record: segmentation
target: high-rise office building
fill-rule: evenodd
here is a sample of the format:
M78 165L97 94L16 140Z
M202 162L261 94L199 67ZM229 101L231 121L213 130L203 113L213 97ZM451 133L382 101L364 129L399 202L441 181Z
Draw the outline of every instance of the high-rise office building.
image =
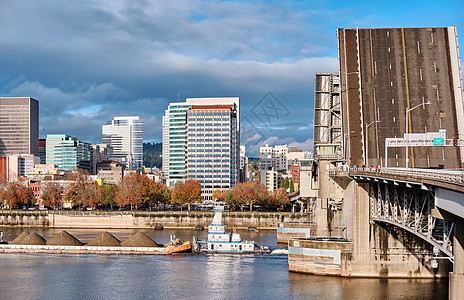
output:
M58 166L58 168L66 171L80 168L91 172L91 167L90 161L91 159L91 144L81 141L74 137L64 134L48 134L46 142L46 158L47 164L52 164Z
M249 170L249 165L248 167L249 162L248 158L246 155L246 146L242 145L240 145L240 158L239 171L240 169L239 177L239 181L241 182L245 182L250 181Z
M33 98L27 97L0 97L0 119L2 120L0 123L0 156L4 156L16 154L32 154L38 157L39 155L39 102Z
M288 150L288 145L277 145L271 148L267 143L264 147L260 147L259 161L260 165L260 170L267 170L273 167L277 171L286 171L288 168L288 162L287 158Z
M166 111L163 121L163 173L166 178L167 186L172 187L178 181L183 181L188 178L198 180L202 185L204 199L211 199L213 189L224 189L235 185L238 180L239 168L239 138L239 97L230 97L228 98L187 98L185 102L171 103ZM215 174L221 177L213 179L213 166L220 166L219 170L221 174Z
M92 175L96 175L97 173L97 164L102 161L111 161L112 159L113 154L113 150L111 145L103 144L94 144L90 145L90 174Z
M419 146L422 138L431 133L441 134L446 130L446 139L464 139L464 119L462 83L462 76L456 26L442 28L419 28L337 29L340 69L340 90L342 113L342 134L344 157L350 165L380 165L385 166L388 159L388 167L445 168L464 167L464 147L438 143L431 146ZM402 139L404 146L386 149L386 138ZM412 140L418 140L415 147L407 147Z
M39 139L39 152L40 164L46 164L46 139Z
M121 117L116 117L112 120L107 122L107 125L102 125L102 143L104 144L111 145L113 149L113 160L120 162L126 165L126 170L134 170L141 171L143 160L143 121L137 116L123 116Z
M187 178L195 180L200 182L202 186L202 197L206 200L212 200L212 194L215 189L224 190L233 187L238 182L239 166L238 162L239 152L239 142L237 138L237 111L234 105L193 105L187 112L187 147L186 151L187 171Z

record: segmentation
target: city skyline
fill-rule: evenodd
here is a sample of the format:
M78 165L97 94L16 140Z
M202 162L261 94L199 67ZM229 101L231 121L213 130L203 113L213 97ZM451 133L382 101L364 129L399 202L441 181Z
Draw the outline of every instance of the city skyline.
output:
M218 97L239 96L242 100L242 117L262 137L242 143L247 146L253 141L272 145L287 144L307 150L312 149L313 123L314 73L319 72L338 72L336 28L405 27L441 27L457 25L458 36L464 25L459 14L464 4L456 1L441 6L415 1L402 5L387 5L362 1L349 3L337 2L302 2L296 1L252 3L248 2L196 1L170 3L154 2L150 4L113 2L109 5L103 2L83 2L78 5L57 6L45 0L38 3L9 2L2 5L1 18L8 26L0 26L0 39L4 46L0 51L0 95L31 97L41 102L40 119L40 133L42 138L48 133L64 132L93 143L99 143L99 127L115 115L140 115L146 125L145 142L161 142L161 116L169 103L192 97ZM268 123L256 117L260 102L270 92L288 111ZM252 156L256 156L257 150L248 146Z

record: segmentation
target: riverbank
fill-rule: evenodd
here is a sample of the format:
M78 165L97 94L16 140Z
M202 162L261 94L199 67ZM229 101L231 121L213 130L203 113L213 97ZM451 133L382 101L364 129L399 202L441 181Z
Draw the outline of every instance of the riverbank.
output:
M212 223L214 212L181 212L177 211L173 212L169 211L151 212L110 212L88 211L0 211L0 226L29 227L62 228L79 228L124 229L143 229L154 228L154 226L162 226L165 228L194 228L197 226L202 226L206 228ZM282 221L286 222L295 221L304 221L307 217L303 215L280 212L227 212L225 215L225 221L229 228L247 229L249 227L254 227L260 229L276 229Z

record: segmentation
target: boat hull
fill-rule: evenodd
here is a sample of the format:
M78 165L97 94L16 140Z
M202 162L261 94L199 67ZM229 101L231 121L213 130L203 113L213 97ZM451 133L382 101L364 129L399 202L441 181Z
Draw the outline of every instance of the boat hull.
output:
M1 244L0 247L0 253L36 253L59 254L92 254L115 255L170 255L180 253L192 252L192 244L189 242L184 242L179 244L171 244L165 247L118 247L96 246L69 246L35 245L23 245Z

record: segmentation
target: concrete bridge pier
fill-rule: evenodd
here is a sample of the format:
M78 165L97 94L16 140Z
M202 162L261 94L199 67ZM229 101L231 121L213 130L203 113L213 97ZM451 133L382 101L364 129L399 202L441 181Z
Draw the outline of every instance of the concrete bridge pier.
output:
M449 299L455 300L459 299L463 299L464 295L464 220L460 219L455 221L455 231L454 235L453 248L454 262L453 271L449 275Z
M369 252L370 246L369 231L370 233L370 222L369 207L370 203L369 194L369 183L360 183L355 186L355 197L353 213L354 213L353 226L353 256L354 260L359 262L366 261L370 261L371 257Z

